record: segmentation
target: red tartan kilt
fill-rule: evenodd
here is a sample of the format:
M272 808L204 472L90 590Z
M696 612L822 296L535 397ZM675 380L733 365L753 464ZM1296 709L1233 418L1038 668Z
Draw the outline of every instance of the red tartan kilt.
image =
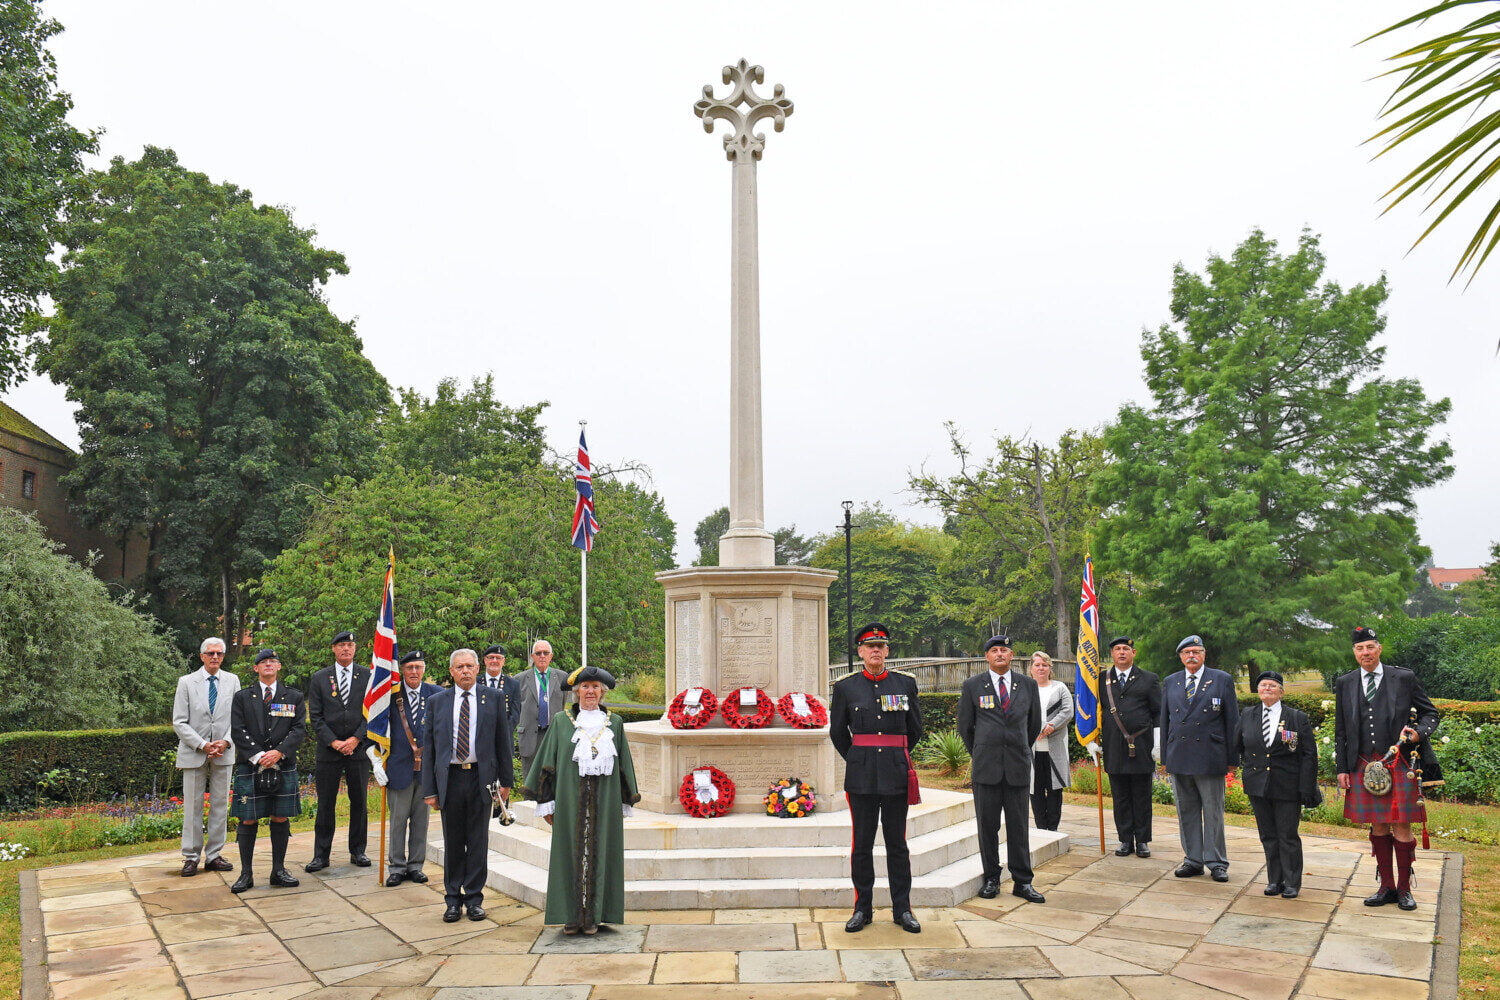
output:
M1384 823L1419 824L1425 821L1425 805L1419 799L1419 788L1416 779L1408 778L1405 764L1398 765L1392 772L1393 786L1390 792L1383 796L1371 795L1363 786L1363 774L1366 763L1373 758L1360 757L1356 767L1351 787L1345 794L1344 817L1357 824Z

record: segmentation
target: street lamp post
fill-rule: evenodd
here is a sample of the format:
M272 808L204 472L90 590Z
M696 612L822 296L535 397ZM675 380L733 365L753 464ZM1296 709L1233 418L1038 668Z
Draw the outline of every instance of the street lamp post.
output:
M853 500L846 500L841 503L844 512L843 529L845 537L846 565L844 578L846 594L846 647L847 667L852 673L854 660L852 605L852 530L854 526L852 519Z

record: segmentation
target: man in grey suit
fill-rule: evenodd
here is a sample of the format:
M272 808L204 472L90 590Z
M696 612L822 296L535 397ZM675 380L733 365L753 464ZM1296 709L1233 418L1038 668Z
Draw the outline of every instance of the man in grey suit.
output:
M421 787L425 803L441 812L444 846L445 923L458 921L463 907L472 922L485 919L482 903L487 874L488 830L495 794L508 797L514 769L511 731L504 710L503 693L477 685L478 657L473 649L457 649L450 656L450 672L455 686L433 695L428 704L428 725L424 739Z
M964 681L957 711L957 731L971 755L971 771L983 880L978 896L989 898L997 897L1001 872L998 857L998 842L1002 813L1006 830L1007 860L1013 882L1012 894L1032 903L1045 903L1045 898L1033 888L1029 845L1028 794L1032 781L1032 748L1042 729L1041 701L1036 680L1009 668L1013 654L1008 636L998 635L987 640L983 647L989 670Z
M1202 638L1192 634L1179 642L1177 652L1185 670L1170 675L1164 680L1160 721L1162 760L1172 782L1184 860L1174 873L1179 878L1199 876L1207 868L1216 882L1229 881L1224 824L1225 775L1237 764L1236 742L1239 712L1232 679L1225 671L1205 667L1205 649Z
M173 725L179 740L175 764L183 773L184 822L181 842L184 861L180 875L191 878L200 870L232 872L234 866L220 856L226 840L230 776L236 755L230 732L232 699L240 687L237 676L222 670L226 648L223 639L210 636L199 645L202 668L179 679L174 699ZM210 801L206 843L202 815L202 801L206 790Z
M524 774L528 774L533 760L552 716L564 709L566 672L552 666L553 650L549 641L543 639L535 642L532 648L532 668L523 672L516 678L519 684L518 713L514 726Z

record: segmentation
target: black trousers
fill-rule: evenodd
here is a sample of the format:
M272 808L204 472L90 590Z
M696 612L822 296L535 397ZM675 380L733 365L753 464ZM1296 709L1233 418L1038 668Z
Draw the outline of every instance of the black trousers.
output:
M904 792L894 795L847 794L853 830L851 873L855 891L855 910L869 914L873 911L874 867L873 850L877 825L882 829L887 859L887 873L893 910L897 914L910 910L911 867L909 850L906 842L907 796Z
M1063 801L1062 788L1052 788L1053 776L1053 769L1049 752L1034 750L1033 757L1034 781L1031 795L1032 811L1036 827L1041 830L1056 831L1060 824Z
M350 804L348 843L350 855L364 854L366 850L368 826L366 795L370 769L368 757L359 751L336 761L316 761L314 775L318 802L314 829L315 835L314 858L330 859L336 822L336 804L341 779L346 782Z
M1300 803L1294 800L1274 799L1253 795L1249 797L1267 864L1267 883L1280 883L1286 886L1300 888L1303 872L1303 853L1298 828L1301 812Z
M446 904L468 906L481 904L487 876L488 826L492 812L492 798L480 780L478 767L467 769L450 765L441 813L444 847L444 889Z
M1118 837L1122 845L1132 848L1148 845L1152 838L1152 800L1151 795L1152 773L1117 773L1109 772L1113 804L1113 813Z
M980 853L984 878L998 880L1001 873L998 848L1002 815L1007 835L1007 865L1010 869L1012 880L1017 883L1030 883L1033 879L1029 847L1027 787L1022 785L975 783L973 788Z

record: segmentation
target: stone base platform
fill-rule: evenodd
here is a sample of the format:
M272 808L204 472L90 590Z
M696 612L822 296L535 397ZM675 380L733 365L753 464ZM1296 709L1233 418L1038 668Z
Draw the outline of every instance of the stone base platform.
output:
M852 897L849 870L850 827L847 811L793 820L737 812L709 820L637 809L625 823L626 910L735 909L773 907L847 907ZM913 873L912 904L923 907L952 906L974 895L982 881L971 795L923 788L923 803L911 808L907 823ZM536 907L544 905L551 829L534 815L533 803L518 803L514 809L517 822L509 827L491 826L488 887ZM1034 867L1069 851L1067 834L1030 830L1030 846ZM876 906L889 906L883 843L876 837ZM440 832L435 828L428 859L440 863L442 852Z

